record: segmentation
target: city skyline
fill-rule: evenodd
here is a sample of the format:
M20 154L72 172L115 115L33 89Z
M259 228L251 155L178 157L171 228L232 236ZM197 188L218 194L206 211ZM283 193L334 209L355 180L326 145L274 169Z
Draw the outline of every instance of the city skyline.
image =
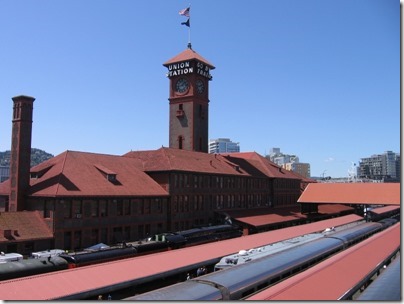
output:
M240 143L241 152L255 151L266 156L272 147L280 147L282 152L298 155L301 162L310 163L312 176L328 175L334 177L347 176L351 163L373 154L380 154L386 151L400 151L400 66L400 3L390 0L340 1L336 2L312 1L252 1L238 2L209 0L191 2L191 40L193 49L216 66L210 86L209 138L227 138ZM67 150L119 155L138 150L153 150L168 145L168 81L163 63L186 49L189 37L188 28L180 23L188 20L177 13L190 4L183 1L120 1L119 5L111 1L43 1L2 2L0 12L2 50L0 60L3 72L0 77L0 152L11 148L12 97L22 94L35 97L32 139L32 147L57 155Z

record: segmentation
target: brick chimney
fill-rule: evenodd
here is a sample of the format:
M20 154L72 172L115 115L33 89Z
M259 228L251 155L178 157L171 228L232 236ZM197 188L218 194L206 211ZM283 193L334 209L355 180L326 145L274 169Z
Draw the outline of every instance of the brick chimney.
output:
M27 96L21 95L12 98L14 104L13 109L12 132L12 136L10 166L10 190L8 211L20 211L25 210L25 193L29 187L30 177L31 145L32 129L33 105L35 98Z

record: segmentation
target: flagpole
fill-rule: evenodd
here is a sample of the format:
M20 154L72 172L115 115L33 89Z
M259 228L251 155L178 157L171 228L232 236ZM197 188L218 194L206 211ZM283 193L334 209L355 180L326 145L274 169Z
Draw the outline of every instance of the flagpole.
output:
M189 18L189 24L190 22L189 26L190 24L189 29L189 33L188 46L191 50L192 49L191 42L191 30L190 15ZM189 11L191 7L191 3L189 3Z
M188 48L191 49L192 49L191 42L191 28L189 25L188 30ZM189 18L189 23L190 21L190 16Z
M188 48L191 49L192 49L191 42L191 34L190 17L190 12L191 4L189 4L189 6L185 9L179 11L179 13L180 15L188 17L188 20L185 22L180 23L183 25L186 25L188 28Z

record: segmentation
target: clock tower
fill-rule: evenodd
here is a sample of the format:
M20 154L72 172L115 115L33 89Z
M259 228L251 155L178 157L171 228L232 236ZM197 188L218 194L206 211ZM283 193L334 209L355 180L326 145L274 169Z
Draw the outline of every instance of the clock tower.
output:
M187 49L163 64L168 70L167 76L169 79L169 105L170 109L169 124L169 147L174 148L208 153L208 124L209 82L212 78L210 71L215 68L213 65L193 50L189 44Z

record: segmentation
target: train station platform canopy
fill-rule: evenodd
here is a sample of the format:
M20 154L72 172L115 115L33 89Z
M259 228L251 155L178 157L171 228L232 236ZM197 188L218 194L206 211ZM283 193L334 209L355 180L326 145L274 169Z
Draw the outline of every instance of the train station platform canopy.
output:
M358 205L378 205L387 206L391 205L396 206L400 206L400 183L312 183L307 186L297 202L301 204L301 212L305 214L318 212L319 204L337 204Z
M292 206L294 207L272 208L267 208L269 207L237 211L226 210L226 213L231 219L240 224L254 228L258 230L269 230L283 228L295 224L302 224L312 220L313 217L309 218L309 216L301 213L299 206ZM355 212L352 207L336 204L325 204L321 206L320 205L317 217L320 219L329 218L335 216L341 216Z
M298 203L304 204L307 203L317 203L340 204L356 204L379 205L393 205L400 206L400 183L313 183L308 185L298 200Z
M377 214L384 214L389 212L396 211L400 209L400 206L385 206L387 207L383 207L372 209L371 212Z

